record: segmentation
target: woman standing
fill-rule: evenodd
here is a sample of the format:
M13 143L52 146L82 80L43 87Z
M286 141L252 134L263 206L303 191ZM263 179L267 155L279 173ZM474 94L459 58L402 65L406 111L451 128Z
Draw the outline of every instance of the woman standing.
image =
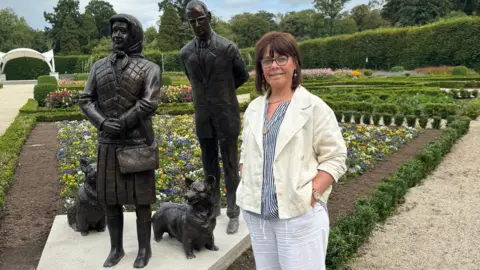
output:
M329 231L329 220L326 204L333 185L346 171L346 163L347 149L334 113L323 100L307 91L302 85L301 60L296 40L289 33L269 32L256 43L256 90L261 96L251 102L245 112L244 117L240 163L241 179L237 192L237 203L241 208L249 230L257 269L325 269L325 261Z

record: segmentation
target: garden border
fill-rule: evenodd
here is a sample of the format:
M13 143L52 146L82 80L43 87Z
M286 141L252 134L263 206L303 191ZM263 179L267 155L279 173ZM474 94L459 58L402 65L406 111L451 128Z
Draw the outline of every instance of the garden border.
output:
M373 190L370 196L361 198L356 201L354 214L340 218L336 224L331 228L327 256L327 264L330 269L338 269L350 260L354 255L356 251L366 240L378 222L382 222L393 212L399 199L405 195L408 189L414 186L438 166L443 158L460 138L468 132L471 119L465 116L461 116L452 121L442 133L439 139L427 143L423 151L406 161L391 177L385 178L381 185ZM49 122L67 120L76 120L85 119L81 111L54 110L38 111L38 104L30 99L21 109L15 120L0 138L0 156L5 158L5 162L0 160L0 166L4 168L0 172L0 211L4 204L4 199L15 173L18 160L24 144L37 122Z

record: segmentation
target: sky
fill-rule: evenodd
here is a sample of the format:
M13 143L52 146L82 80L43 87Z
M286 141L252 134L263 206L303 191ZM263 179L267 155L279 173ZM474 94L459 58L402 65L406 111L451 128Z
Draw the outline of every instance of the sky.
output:
M215 16L227 21L234 15L246 12L254 13L260 10L264 10L273 13L283 13L294 10L295 11L306 9L313 8L312 0L215 0L204 0L207 6ZM43 14L44 11L53 12L53 7L57 5L58 0L0 0L0 9L11 7L18 16L24 17L30 26L36 29L43 29L50 26L45 20ZM158 10L158 4L159 0L107 0L114 8L117 13L128 13L138 18L141 22L144 29L151 26L155 26L160 14ZM357 5L362 4L367 4L369 0L351 0L345 7L346 11ZM80 12L84 13L84 9L90 0L80 0Z

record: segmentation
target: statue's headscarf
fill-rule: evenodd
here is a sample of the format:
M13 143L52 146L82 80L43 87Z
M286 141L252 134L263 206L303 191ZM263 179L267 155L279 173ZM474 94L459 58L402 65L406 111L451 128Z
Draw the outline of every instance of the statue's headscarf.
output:
M127 41L123 50L120 50L113 48L113 50L109 57L113 64L120 58L122 62L122 68L125 68L128 62L128 57L145 57L142 55L144 34L142 25L138 19L130 15L126 14L115 14L110 19L110 29L113 34L113 24L116 22L124 22L128 24L129 30L129 36Z

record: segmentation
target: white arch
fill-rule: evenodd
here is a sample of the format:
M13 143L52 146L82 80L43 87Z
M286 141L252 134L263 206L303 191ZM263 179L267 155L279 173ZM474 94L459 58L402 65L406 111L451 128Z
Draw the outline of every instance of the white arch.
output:
M7 62L14 59L23 57L34 58L39 59L45 61L48 65L52 74L55 72L55 66L53 50L51 50L42 54L35 50L26 48L17 48L19 49L14 49L6 53L0 52L0 66L1 70L0 74L3 74Z

